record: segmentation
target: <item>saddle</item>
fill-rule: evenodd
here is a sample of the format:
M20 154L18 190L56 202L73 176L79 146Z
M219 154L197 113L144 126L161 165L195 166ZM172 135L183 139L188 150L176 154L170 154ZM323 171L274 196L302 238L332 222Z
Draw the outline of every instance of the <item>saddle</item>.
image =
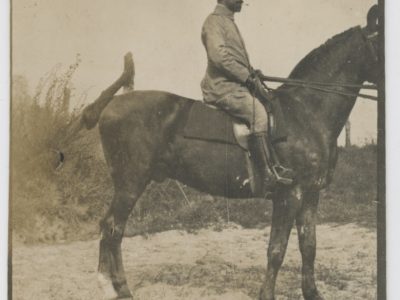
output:
M247 125L239 119L232 117L225 112L215 107L203 103L199 101L194 101L191 105L186 123L183 129L182 135L187 138L203 140L213 142L230 144L237 145L248 151L247 136L251 133Z
M230 144L240 146L243 150L248 151L248 137L250 134L249 124L246 124L243 120L233 117L222 110L210 105L208 105L200 101L193 101L190 105L187 122L182 129L182 134L185 138L202 140L206 141ZM271 115L269 117L269 135L273 142L278 140L282 140L281 130L277 127L284 122L275 122L275 118Z
M201 140L213 143L221 143L239 146L243 151L246 162L249 182L252 191L256 196L264 197L263 192L263 182L261 174L257 171L256 162L251 157L249 149L248 138L251 132L248 125L244 121L234 117L223 111L215 107L203 103L199 101L189 102L187 118L181 128L180 133L184 138L189 139ZM282 123L274 121L274 119L270 114L269 119L269 136L272 142L282 140L282 135L275 133L283 133L277 129L277 124Z

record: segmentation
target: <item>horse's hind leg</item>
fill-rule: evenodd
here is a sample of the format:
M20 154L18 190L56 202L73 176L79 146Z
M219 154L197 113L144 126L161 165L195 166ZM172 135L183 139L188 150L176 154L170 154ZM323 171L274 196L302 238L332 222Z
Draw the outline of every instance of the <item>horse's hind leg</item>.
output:
M105 217L101 222L101 235L99 259L99 280L105 293L107 299L132 299L127 283L123 266L121 250L121 244L126 224L128 217L141 193L144 189L140 187L128 189L118 189L115 193L111 206Z
M107 299L132 299L127 283L123 266L121 251L121 244L127 220L135 204L150 180L151 161L153 156L153 151L154 147L148 143L140 142L139 130L132 130L133 126L118 126L113 126L109 123L100 128L105 156L110 168L114 187L114 196L108 212L100 223L101 229L101 235L99 259L99 280L106 294Z
M265 281L261 289L260 300L272 300L274 299L276 279L280 268L283 262L288 242L289 237L294 221L302 200L302 194L300 188L295 188L289 189L279 192L273 201L273 211L271 231L268 250L268 261Z
M299 241L299 245L302 257L303 264L302 267L302 287L303 295L306 300L319 300L323 299L320 295L315 284L314 271L314 264L316 253L316 219L319 196L319 191L313 191L304 193L304 199L302 208L300 210L296 220Z

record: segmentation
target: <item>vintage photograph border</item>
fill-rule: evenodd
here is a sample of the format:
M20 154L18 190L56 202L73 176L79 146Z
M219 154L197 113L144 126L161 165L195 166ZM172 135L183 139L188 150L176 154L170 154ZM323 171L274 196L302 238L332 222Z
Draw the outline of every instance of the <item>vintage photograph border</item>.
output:
M396 101L400 79L399 53L400 3L395 0L379 0L381 19L386 21L381 26L381 41L380 58L382 62L386 62L386 77L383 84L379 87L378 118L378 196L377 225L378 234L377 238L378 246L377 252L378 274L378 299L395 299L396 295L400 295L400 285L396 284L400 260L399 255L393 255L400 252L397 229L400 223L397 213L400 211L398 178L400 178L398 151L400 147L400 142L398 130L400 110L400 103ZM10 281L11 269L6 267L10 265L11 256L7 257L7 249L13 247L7 238L8 226L8 206L9 164L8 160L10 155L8 143L9 139L10 105L8 101L10 93L11 56L10 33L10 12L11 6L9 1L1 1L0 34L2 43L0 59L1 70L0 85L0 136L1 140L0 165L0 234L1 241L0 248L0 283L0 298L5 299L7 292L7 276ZM385 8L387 14L383 17Z

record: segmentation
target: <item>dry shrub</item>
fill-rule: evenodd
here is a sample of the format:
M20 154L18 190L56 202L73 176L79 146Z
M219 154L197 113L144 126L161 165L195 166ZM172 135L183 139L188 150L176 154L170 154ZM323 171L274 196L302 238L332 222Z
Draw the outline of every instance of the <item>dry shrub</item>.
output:
M76 62L64 71L58 65L39 82L33 97L29 96L26 80L22 76L13 77L12 98L11 165L11 201L12 227L14 236L28 242L60 240L87 236L91 232L97 229L93 221L102 211L111 190L111 186L104 161L99 154L99 140L95 132L76 135L71 135L71 126L80 114L81 108L71 110L70 105L73 88L71 82L72 77L79 65L80 60L78 55ZM62 167L59 166L61 152L65 160Z

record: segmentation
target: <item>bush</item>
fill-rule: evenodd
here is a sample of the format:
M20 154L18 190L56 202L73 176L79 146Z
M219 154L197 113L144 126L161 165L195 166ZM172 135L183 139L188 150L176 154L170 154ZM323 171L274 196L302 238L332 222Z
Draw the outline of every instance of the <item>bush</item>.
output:
M59 66L40 81L33 98L29 96L26 80L19 75L13 79L12 95L11 168L11 204L12 220L11 224L14 235L27 242L57 240L84 237L97 229L93 221L97 219L104 209L112 189L104 160L100 157L99 140L96 132L86 133L84 137L80 135L70 135L71 126L79 114L81 109L70 110L71 92L72 88L71 79L79 64L79 56L77 61L62 73ZM60 154L61 149L65 159L64 167L58 169Z
M354 146L346 148L340 148L339 158L332 184L322 194L319 213L320 221L325 222L356 222L369 227L376 227L377 180L377 146L372 144L361 147Z

